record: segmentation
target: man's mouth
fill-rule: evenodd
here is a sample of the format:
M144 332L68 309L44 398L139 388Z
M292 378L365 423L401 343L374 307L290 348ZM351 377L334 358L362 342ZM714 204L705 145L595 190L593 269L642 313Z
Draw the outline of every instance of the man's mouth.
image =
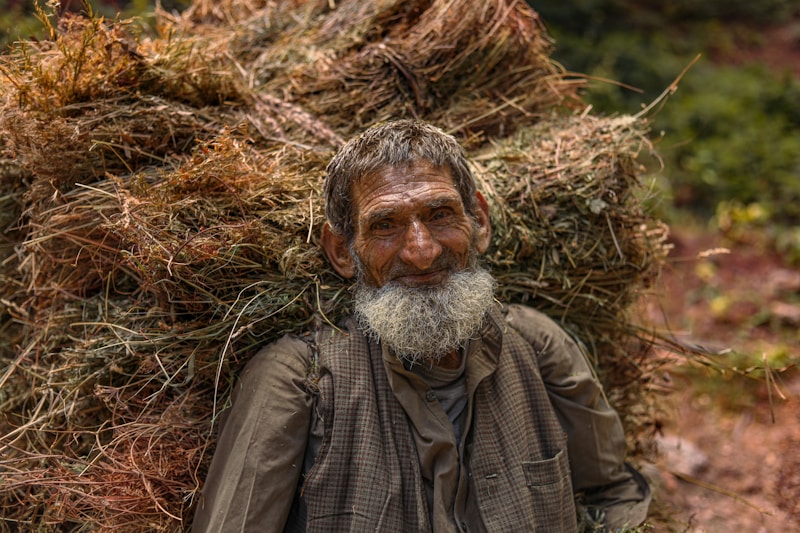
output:
M438 286L444 283L450 275L450 269L444 268L421 273L412 273L400 275L395 277L393 280L405 286L414 288Z

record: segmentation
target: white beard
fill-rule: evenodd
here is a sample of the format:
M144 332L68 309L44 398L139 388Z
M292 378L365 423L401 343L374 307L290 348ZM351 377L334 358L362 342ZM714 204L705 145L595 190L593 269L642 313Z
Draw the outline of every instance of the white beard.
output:
M495 282L489 272L480 268L468 268L451 275L443 285L429 288L410 288L392 281L380 288L368 287L361 281L357 284L354 303L355 315L365 334L388 346L396 356L413 364L420 361L435 364L445 355L464 346L468 340L478 333L485 315L494 303Z

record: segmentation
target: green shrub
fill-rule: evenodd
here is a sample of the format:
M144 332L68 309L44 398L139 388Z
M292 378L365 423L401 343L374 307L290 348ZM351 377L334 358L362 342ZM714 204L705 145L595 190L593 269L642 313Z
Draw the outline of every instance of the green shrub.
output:
M643 2L639 0L575 0L571 2L548 0L528 0L529 4L542 16L545 22L569 33L590 39L618 32L663 30L666 26L691 21L723 20L730 21L745 21L751 24L767 24L783 22L800 13L800 4L795 0L760 0L756 2L749 0L679 0Z
M800 222L800 84L791 78L778 76L759 66L742 68L706 66L687 75L679 90L656 118L654 126L665 131L665 141L661 146L662 153L671 164L666 170L673 187L679 187L689 192L687 199L695 210L712 213L719 203L727 201L761 205L775 222L794 223Z
M45 27L36 15L36 5L46 8L50 2L43 0L29 0L13 2L8 0L0 0L0 51L4 50L12 43L19 40L42 39L46 37ZM90 10L109 19L113 19L119 15L123 17L142 17L146 19L151 19L155 10L156 0L86 0ZM192 0L162 0L160 4L164 10L181 10L189 6ZM73 2L77 8L80 2ZM46 9L49 13L52 9Z
M32 2L30 6L26 3L10 3L5 0L0 0L0 51L4 50L13 42L34 37L40 38L44 36L43 27L41 23L34 14L32 8Z
M590 80L584 98L600 113L635 113L658 98L699 53L702 58L680 78L677 91L650 113L657 152L665 164L657 183L664 188L662 196L674 201L664 214L680 217L674 208L711 220L726 205L757 205L766 216L762 227L770 229L767 238L790 259L798 254L798 235L790 229L800 222L800 82L787 73L770 71L761 65L732 66L741 47L759 45L767 26L795 20L800 13L800 3L793 0L766 0L759 2L708 0L677 0L667 3L648 3L614 0L579 0L575 2L531 1L556 41L555 58L571 71L588 74Z

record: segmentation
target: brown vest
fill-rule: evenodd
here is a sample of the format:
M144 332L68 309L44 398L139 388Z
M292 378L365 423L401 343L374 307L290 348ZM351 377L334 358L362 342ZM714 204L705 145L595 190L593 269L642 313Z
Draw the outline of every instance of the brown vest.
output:
M334 531L431 532L422 476L409 420L390 388L379 345L364 338L353 319L344 323L349 336L328 327L319 338L318 390L325 430L322 448L302 487L302 493L287 524L286 531ZM505 325L501 312L492 312L481 337L497 369L479 384L475 393L472 433L473 451L468 461L476 486L481 517L487 531L572 532L578 530L566 450L566 438L551 407L537 367L536 349Z

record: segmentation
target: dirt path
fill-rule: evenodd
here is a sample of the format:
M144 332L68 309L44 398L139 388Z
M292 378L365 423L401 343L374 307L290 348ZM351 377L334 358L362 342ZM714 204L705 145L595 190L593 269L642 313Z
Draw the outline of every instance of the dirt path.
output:
M800 300L800 271L789 267L754 242L729 247L731 252L707 255L707 251L731 246L717 236L682 231L675 238L674 261L662 280L663 309L673 329L686 339L719 348L728 347L747 353L750 357L729 355L726 361L747 370L763 355L773 369L777 384L769 393L765 381L713 371L677 362L666 374L674 390L668 403L663 446L665 452L651 474L657 485L656 495L679 524L677 531L718 533L749 532L800 532L800 374L794 366L800 358L797 313Z
M688 446L697 446L705 464L695 472L681 473L682 468L664 458L661 462L659 495L675 512L674 516L688 531L716 533L745 532L800 532L800 413L796 399L775 404L773 424L768 405L761 404L735 412L715 408L713 397L687 389L674 396L675 421L665 427L665 434L682 439L676 446L680 454L686 455ZM796 397L800 391L796 386L792 393Z

